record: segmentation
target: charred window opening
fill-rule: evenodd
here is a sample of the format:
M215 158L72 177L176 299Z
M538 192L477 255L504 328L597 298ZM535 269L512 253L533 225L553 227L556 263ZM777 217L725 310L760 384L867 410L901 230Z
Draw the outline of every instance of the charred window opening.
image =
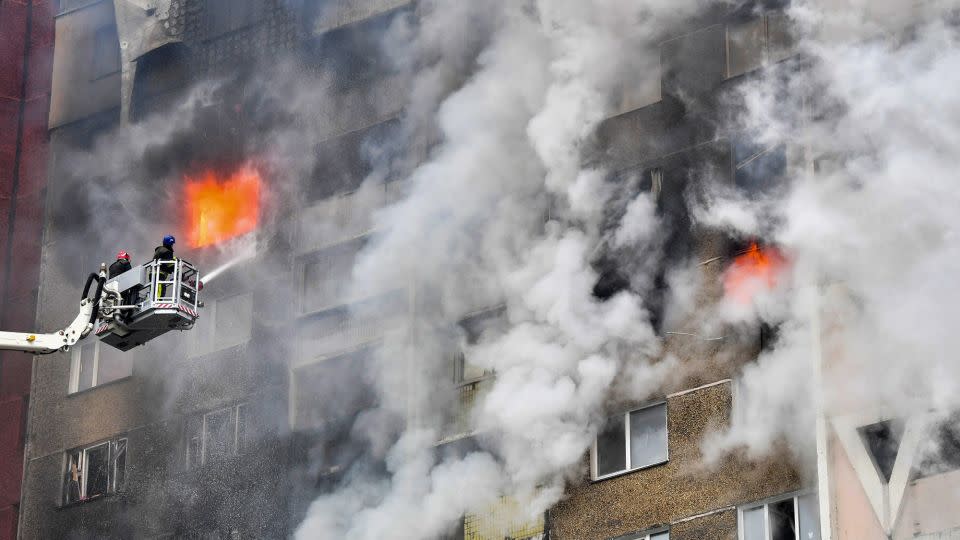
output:
M149 115L175 106L188 88L191 80L190 65L190 49L181 43L171 43L148 52L137 61L132 99L133 119L137 120L145 118Z
M879 474L885 483L889 482L896 459L899 452L900 444L904 430L904 422L899 419L892 419L865 426L858 428L858 432Z
M65 464L63 500L63 505L100 498L123 490L125 479L125 470L127 462L127 438L120 438L72 450L67 452Z

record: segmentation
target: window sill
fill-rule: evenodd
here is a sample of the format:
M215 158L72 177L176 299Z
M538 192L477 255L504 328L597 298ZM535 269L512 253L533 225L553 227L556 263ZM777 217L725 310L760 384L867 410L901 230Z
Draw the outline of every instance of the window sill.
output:
M89 393L96 390L123 382L127 381L133 378L133 374L132 374L126 376L115 379L105 383L96 385L89 388L72 392L68 391L67 398L71 398Z
M620 471L591 479L592 484L615 478L661 466L669 463L669 457L668 459L655 463L641 467Z
M55 507L59 510L63 510L99 501L102 501L119 495L119 493L108 493L103 495L99 495L76 501L60 504Z

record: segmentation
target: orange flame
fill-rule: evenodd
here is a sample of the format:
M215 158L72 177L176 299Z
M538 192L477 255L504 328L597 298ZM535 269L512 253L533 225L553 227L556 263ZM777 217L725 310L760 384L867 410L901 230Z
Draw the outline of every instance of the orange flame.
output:
M231 238L253 231L258 225L261 182L261 177L258 171L250 165L244 165L227 178L218 178L216 173L211 170L204 171L197 177L186 177L185 193L188 224L187 230L188 242L192 247L201 247L216 244Z
M757 293L774 289L779 284L787 264L785 257L774 247L761 247L754 241L745 252L735 257L731 265L726 271L724 278L724 291L726 296L742 303L750 303Z

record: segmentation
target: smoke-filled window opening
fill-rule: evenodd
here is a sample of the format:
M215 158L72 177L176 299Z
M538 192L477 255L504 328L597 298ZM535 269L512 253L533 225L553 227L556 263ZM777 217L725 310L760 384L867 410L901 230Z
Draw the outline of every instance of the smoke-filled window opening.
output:
M71 450L66 453L64 464L64 479L62 503L63 505L96 499L122 491L125 485L127 458L127 437L121 437Z
M292 366L290 376L290 403L289 408L290 424L293 430L347 434L358 414L376 405L376 392L374 386L374 365L375 345L369 345L332 356L320 357Z
M238 404L192 417L187 420L184 438L184 466L188 471L210 463L221 461L231 456L242 455L248 445L247 404Z
M932 426L924 446L921 450L921 457L914 469L913 478L921 478L960 470L960 411L955 411Z
M613 109L614 115L622 114L639 109L660 102L662 98L662 68L660 54L653 55L654 62L648 65L638 66L630 66L634 68L625 73L626 80L621 80L614 92L614 104ZM639 54L635 58L649 61L651 55Z
M592 479L598 480L666 463L669 459L667 419L667 403L663 402L611 417L595 440L591 454Z
M864 426L859 427L857 431L877 471L878 475L885 483L889 483L895 462L898 456L905 427L905 422L901 419L891 419Z
M204 13L205 35L207 40L213 39L228 33L242 29L255 23L258 15L262 8L262 0L204 0L203 5Z
M68 393L74 393L90 389L131 376L133 371L133 354L120 351L99 341L92 341L72 348L70 352L71 360L70 378L68 388Z
M726 77L731 78L751 72L770 64L779 62L788 58L795 52L795 41L792 36L788 17L781 10L760 15L751 15L749 19L731 22L726 28Z
M149 51L137 60L137 65L133 83L131 120L136 121L158 112L171 109L178 105L189 88L192 81L190 49L182 43L171 43Z
M304 257L301 262L300 313L305 314L321 312L360 300L350 296L354 293L352 273L357 258L367 241L368 237L363 237L324 249Z
M340 135L322 142L317 146L316 163L311 182L305 189L306 202L315 202L336 195L342 195L356 191L374 170L387 170L391 172L382 181L388 182L402 178L400 171L390 167L403 152L402 143L399 139L400 129L400 119L392 118L376 124Z
M741 507L738 512L740 540L820 540L819 508L816 493L803 493L775 497L765 501Z

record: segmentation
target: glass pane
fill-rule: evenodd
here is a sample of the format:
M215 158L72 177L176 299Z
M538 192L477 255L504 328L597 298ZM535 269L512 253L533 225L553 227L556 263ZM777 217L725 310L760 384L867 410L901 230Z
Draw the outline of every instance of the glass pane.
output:
M215 348L219 349L240 344L248 340L250 335L252 316L252 294L244 294L222 299L217 301L215 319Z
M94 383L95 347L97 343L93 342L79 347L76 354L77 356L78 382L77 391L81 391L92 387Z
M624 421L622 414L610 420L604 432L597 437L597 477L602 476L626 469L626 445Z
M127 443L127 439L121 439L115 442L113 455L114 467L114 474L113 481L114 491L121 491L124 486Z
M236 445L237 443L236 453L241 454L244 450L246 446L246 407L242 405L237 407L237 428Z
M86 476L86 498L90 498L107 494L109 469L109 445L104 444L86 450L86 463L87 467Z
M99 357L97 383L98 385L132 375L132 353L122 351L103 343L99 343Z
M742 516L743 540L766 540L764 518L764 506L743 511Z
M798 499L799 516L800 540L820 540L820 533L819 510L817 497L811 494L803 496Z
M669 540L669 531L653 534L650 536L650 540Z
M234 429L232 409L226 409L206 415L206 426L205 430L206 440L205 453L206 451L206 461L216 460L229 454L233 444L235 434Z
M668 447L666 423L666 405L662 404L630 413L630 448L631 468L642 467L666 461L668 457Z
M794 500L793 498L768 505L771 534L771 540L796 540L797 528L794 507Z

